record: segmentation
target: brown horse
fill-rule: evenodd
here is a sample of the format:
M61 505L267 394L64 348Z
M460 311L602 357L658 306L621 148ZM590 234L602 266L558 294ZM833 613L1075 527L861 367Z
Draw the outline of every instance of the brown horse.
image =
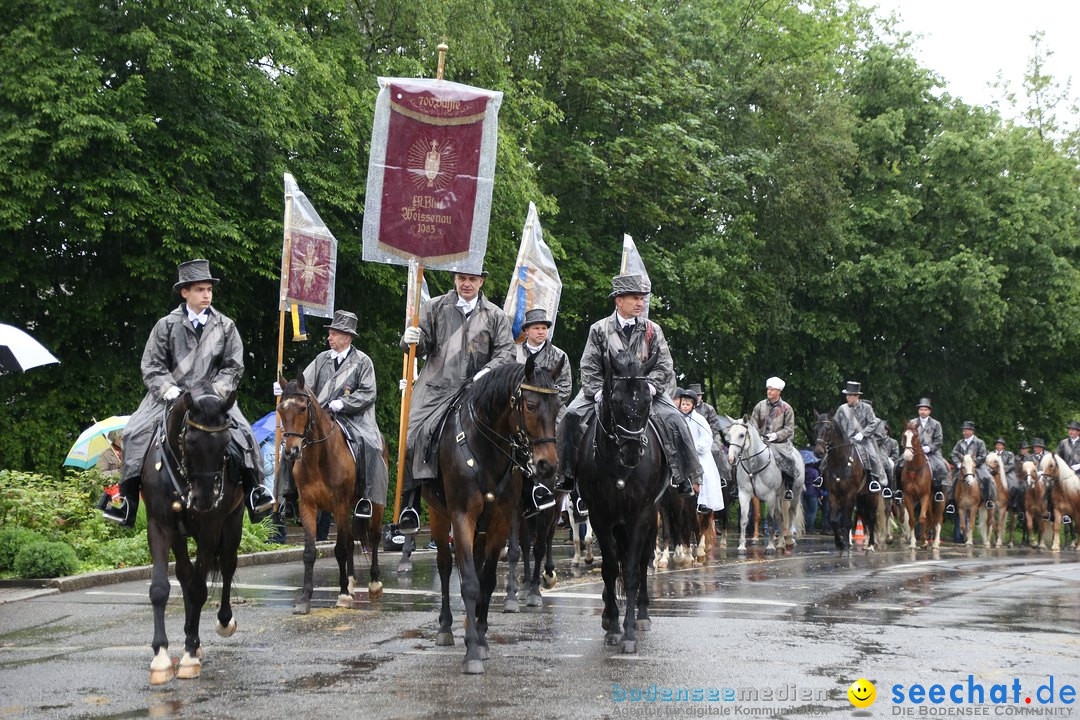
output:
M980 530L984 538L986 537L985 519L986 513L978 513L983 504L980 484L976 475L976 467L974 457L969 454L965 454L957 471L958 476L955 480L955 496L956 522L961 524L965 539L965 545L973 546L973 539L976 522L981 517L983 521Z
M931 546L936 549L940 547L940 534L945 501L934 502L932 488L932 471L919 438L919 420L910 420L902 431L903 465L900 481L910 534L910 549L916 549L916 525L922 528L922 549Z
M830 497L830 514L829 521L833 529L836 548L841 550L850 548L850 533L853 521L853 514L857 512L862 519L867 532L866 552L874 551L877 540L877 525L879 494L870 492L868 488L868 475L854 446L844 435L835 423L831 414L823 413L818 415L815 430L814 454L821 459L821 472Z
M1046 497L1047 485L1034 460L1022 463L1020 480L1024 491L1023 501L1026 526L1030 544L1032 548L1041 549L1048 546L1050 542L1048 536L1052 527L1050 523L1043 519L1043 515L1046 511L1047 505Z
M996 489L997 497L1003 499L996 504L994 509L987 511L987 532L984 538L985 547L991 547L992 538L996 538L995 547L1000 548L1005 544L1005 539L1008 535L1008 545L1012 546L1011 534L1007 533L1007 515L1009 507L1007 500L1009 493L1008 482L1004 465L997 452L991 452L986 455L985 463L992 476Z
M1064 521L1069 524L1080 521L1080 478L1072 468L1059 456L1053 453L1046 453L1040 464L1040 474L1051 479L1051 487L1053 511L1053 540L1050 548L1052 552L1060 552L1061 525Z
M318 402L301 373L295 381L286 383L284 377L279 377L283 392L277 411L283 430L285 460L299 494L299 512L304 531L304 578L301 594L294 607L294 614L309 614L313 589L313 569L316 556L316 514L319 509L332 512L337 530L335 552L339 570L339 592L336 607L352 607L355 581L354 539L359 538L369 549L371 556L369 600L381 599L383 589L378 562L383 505L373 502L372 518L356 522L358 532L354 533L353 501L356 482L363 482L356 475L356 465L343 429Z
M536 370L532 354L524 365L511 363L490 370L465 389L458 401L450 409L438 445L439 478L423 485L423 494L430 509L432 537L436 544L442 596L437 646L454 645L449 593L451 564L449 533L453 527L454 549L466 615L464 674L484 673L483 661L489 656L487 633L490 600L495 587L497 565L514 520L521 510L522 476L536 475L543 482L554 477L558 461L555 449L555 421L560 407L554 381L561 369L561 363L550 371Z

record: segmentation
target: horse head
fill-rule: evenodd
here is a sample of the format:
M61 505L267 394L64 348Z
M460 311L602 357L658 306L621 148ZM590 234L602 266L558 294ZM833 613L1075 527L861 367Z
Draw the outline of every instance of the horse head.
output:
M1040 478L1046 480L1054 479L1058 477L1060 469L1057 462L1057 456L1053 453L1047 452L1040 461L1038 470Z
M728 429L728 460L733 468L746 451L751 455L756 454L763 444L755 426L751 424L746 416L733 422Z
M226 398L222 398L208 386L200 387L180 395L169 417L168 436L175 439L175 460L180 474L187 482L186 507L196 512L207 512L217 507L223 497L226 460L233 424L228 414L237 399L235 390ZM238 484L240 478L231 478Z
M974 485L976 482L975 467L975 458L970 454L964 454L961 464L962 479L966 481L970 485Z
M530 354L525 364L523 380L516 395L511 400L511 406L519 408L516 417L510 417L511 434L519 438L519 442L532 450L529 462L532 470L543 482L554 476L558 462L555 443L556 421L560 406L556 381L563 367L565 356L552 369L536 371L534 355Z
M1022 463L1021 470L1022 477L1025 484L1028 489L1034 489L1038 481L1038 476L1039 470L1034 461L1029 460Z
M902 433L903 459L906 464L910 464L914 460L917 455L922 454L922 449L921 442L918 430L918 420L911 420L906 424Z
M286 460L293 462L301 458L304 446L310 442L309 434L315 426L317 419L317 406L313 394L306 386L303 373L299 373L295 381L287 382L281 374L278 381L282 388L282 393L277 412L282 429L284 445L283 455Z
M818 413L814 428L814 455L820 459L824 459L827 454L833 439L838 436L838 432L835 427L832 415L829 413Z
M602 400L601 416L606 426L604 430L605 434L618 445L619 464L626 468L634 468L645 451L646 433L652 400L652 391L648 378L649 373L653 370L659 358L658 348L654 345L647 359L642 364L635 355L624 350L616 354L610 352L605 375L605 390Z

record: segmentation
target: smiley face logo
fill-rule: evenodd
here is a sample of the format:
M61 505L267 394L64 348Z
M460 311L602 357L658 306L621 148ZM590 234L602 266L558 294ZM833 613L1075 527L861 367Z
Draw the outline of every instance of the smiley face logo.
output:
M860 678L849 687L848 692L848 697L853 706L860 708L866 708L873 704L876 698L876 690L875 686L864 678Z

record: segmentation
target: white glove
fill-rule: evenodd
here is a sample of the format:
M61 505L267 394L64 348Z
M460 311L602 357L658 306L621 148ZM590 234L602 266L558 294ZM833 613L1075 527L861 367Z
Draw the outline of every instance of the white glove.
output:
M411 345L417 344L421 338L421 331L419 327L409 326L405 330L402 337L405 343Z
M1077 463L1070 466L1074 471L1080 471L1080 463Z
M340 412L344 407L343 401L339 398L331 401L328 406L329 410L336 412Z
M283 395L283 390L279 382L275 381L273 384L273 393L275 397L279 397Z
M490 372L491 368L489 367L485 367L479 371L474 375L472 379L474 382L478 380Z
M927 445L923 445L922 448L924 454L928 454L931 450L930 446Z
M651 396L655 396L656 395L658 391L656 387L650 383L649 386L650 390L650 394Z
M854 438L853 438L855 442L860 442L862 441L864 437L863 433L859 432L855 434Z
M769 442L775 442L777 438L777 433L773 432L772 432L765 434L765 439Z
M162 395L163 401L170 402L176 399L181 393L181 389L177 386L172 386Z
M602 388L598 389L594 395L594 401L597 403L601 402L601 400L603 392Z
M399 380L399 391L401 392L405 392L407 388L407 379L403 378Z

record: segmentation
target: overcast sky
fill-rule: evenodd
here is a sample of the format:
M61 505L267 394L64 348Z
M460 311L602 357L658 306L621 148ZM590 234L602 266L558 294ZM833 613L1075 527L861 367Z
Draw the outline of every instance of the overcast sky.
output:
M989 87L1000 71L1019 94L1027 63L1034 51L1030 36L1040 30L1044 32L1043 48L1053 52L1045 69L1062 87L1071 75L1074 81L1068 97L1076 99L1080 91L1080 0L862 0L869 5L878 5L878 15L885 16L892 10L899 15L901 28L922 36L914 40L914 51L921 64L937 72L946 81L948 92L970 104L989 105L1001 94ZM1012 115L1006 107L1001 112Z

